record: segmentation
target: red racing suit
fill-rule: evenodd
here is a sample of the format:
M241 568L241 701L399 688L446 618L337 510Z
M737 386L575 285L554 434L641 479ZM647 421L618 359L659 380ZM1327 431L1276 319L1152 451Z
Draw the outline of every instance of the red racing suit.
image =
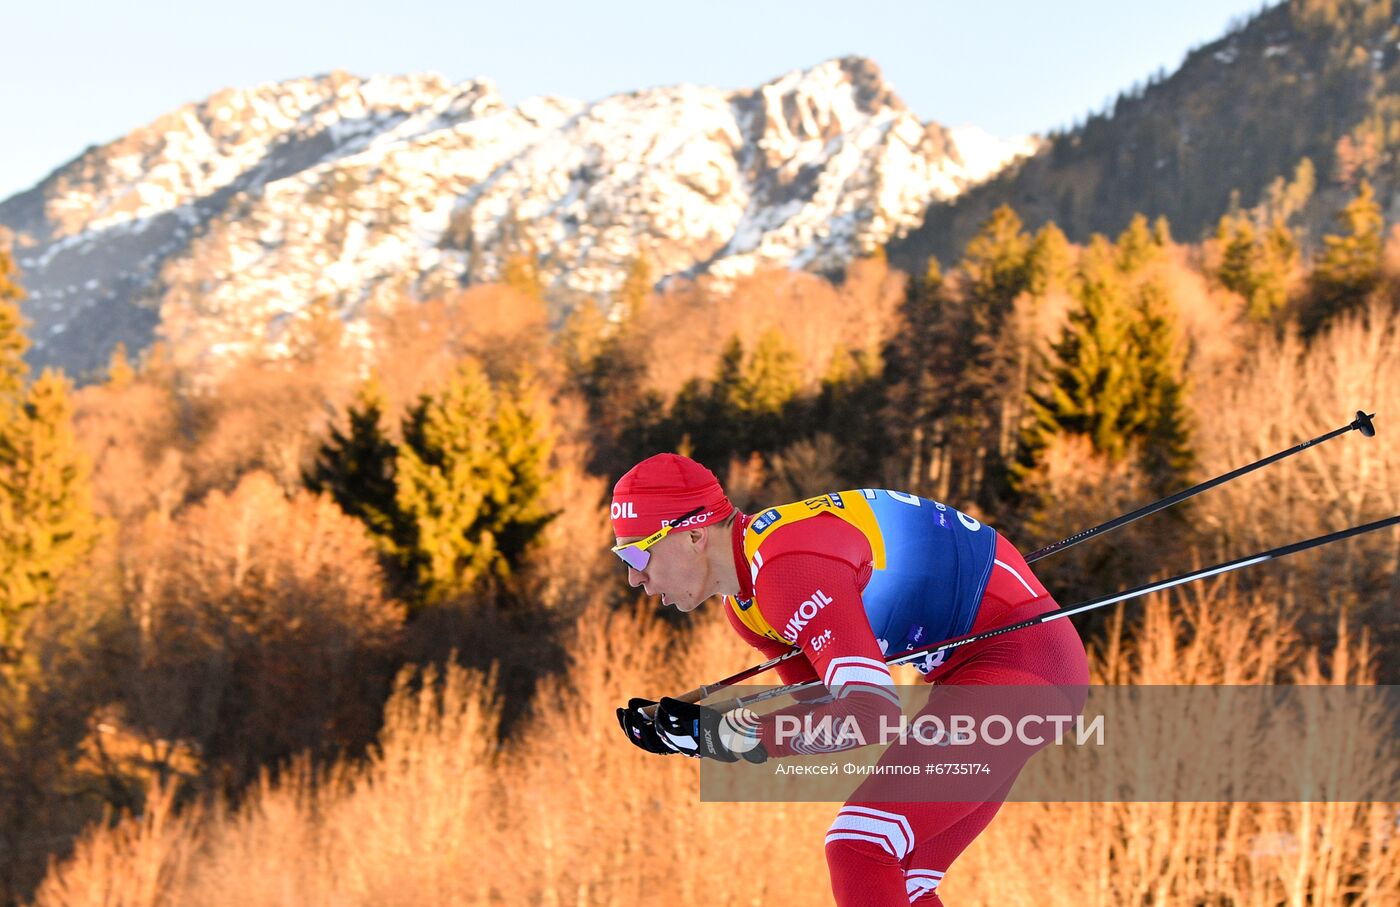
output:
M824 495L737 518L732 542L741 592L725 599L726 613L737 632L769 659L799 647L804 657L790 659L777 667L785 684L820 680L827 690L821 699L761 717L758 734L771 758L847 749L853 742L834 733L854 719L868 741L900 721L900 701L884 658L935 642L1019 621L1058 607L1013 546L991 528L941 503L895 491L862 489ZM1022 762L1017 762L1000 789L969 803L890 803L887 795L864 784L838 814L827 835L827 858L838 905L940 904L936 890L951 862L992 819ZM962 647L915 664L933 684L1083 687L1088 681L1084 646L1069 621L1055 621ZM820 734L780 732L779 716L800 714ZM882 755L881 762L903 758L897 744Z

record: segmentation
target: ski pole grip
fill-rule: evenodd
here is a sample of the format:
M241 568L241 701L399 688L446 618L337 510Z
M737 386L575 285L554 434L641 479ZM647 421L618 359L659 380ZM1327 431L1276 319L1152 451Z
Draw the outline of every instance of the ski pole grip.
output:
M706 689L702 687L669 698L671 698L690 703L697 703L707 695ZM639 710L646 719L650 720L654 720L656 715L657 705L643 707Z

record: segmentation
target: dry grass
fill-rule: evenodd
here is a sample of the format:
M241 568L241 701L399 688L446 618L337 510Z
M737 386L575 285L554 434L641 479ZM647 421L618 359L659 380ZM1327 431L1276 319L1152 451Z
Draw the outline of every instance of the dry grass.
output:
M1396 835L1397 808L1392 804L1343 803L1010 803L955 865L939 894L961 907L1038 905L1206 904L1215 905L1393 904L1400 885L1400 841ZM1374 682L1374 654L1366 638L1350 639L1344 621L1328 668L1316 650L1302 650L1280 621L1278 606L1219 593L1169 601L1165 596L1148 601L1142 627L1133 639L1124 639L1121 623L1107 645L1092 658L1093 682L1152 684L1365 684ZM1006 853L1018 854L1014 873L1006 870ZM1379 731L1365 743L1380 746L1385 734ZM1159 732L1172 734L1177 724L1162 727Z
M70 861L52 868L34 907L339 905L512 904L572 905L830 903L821 841L835 804L699 803L695 761L649 757L620 741L611 710L629 695L674 690L751 660L712 608L692 631L677 633L645 615L592 610L581 619L567 674L543 687L519 740L499 747L492 679L459 670L402 674L390 703L379 747L369 764L314 774L299 764L257 786L238 810L194 808L175 814L168 793L155 789L142 816L86 833ZM1011 803L954 867L943 891L954 904L1385 904L1400 887L1400 852L1393 806L1364 804ZM1375 653L1341 629L1341 646L1327 657L1299 648L1274 606L1217 589L1171 602L1162 596L1149 602L1140 629L1129 634L1120 626L1092 659L1097 683L1369 683Z

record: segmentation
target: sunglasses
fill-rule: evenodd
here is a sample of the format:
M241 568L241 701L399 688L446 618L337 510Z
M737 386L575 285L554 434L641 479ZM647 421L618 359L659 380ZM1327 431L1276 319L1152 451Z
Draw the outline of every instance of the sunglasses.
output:
M645 570L649 563L651 555L649 549L663 539L675 528L703 512L705 507L701 506L668 523L654 533L638 541L614 546L610 549L630 567L640 572Z

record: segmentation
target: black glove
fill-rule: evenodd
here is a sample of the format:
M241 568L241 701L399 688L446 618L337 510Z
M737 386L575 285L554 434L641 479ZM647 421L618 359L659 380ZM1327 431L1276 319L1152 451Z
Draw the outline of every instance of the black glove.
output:
M750 710L741 708L725 713L668 697L660 700L654 723L663 741L684 753L731 763L741 758L756 765L767 760L768 754L758 738L758 716Z
M626 708L620 708L616 710L619 723L627 737L633 744L650 753L668 755L675 753L677 749L666 742L659 734L652 719L647 718L642 712L642 708L656 705L656 701L635 697L630 699Z

